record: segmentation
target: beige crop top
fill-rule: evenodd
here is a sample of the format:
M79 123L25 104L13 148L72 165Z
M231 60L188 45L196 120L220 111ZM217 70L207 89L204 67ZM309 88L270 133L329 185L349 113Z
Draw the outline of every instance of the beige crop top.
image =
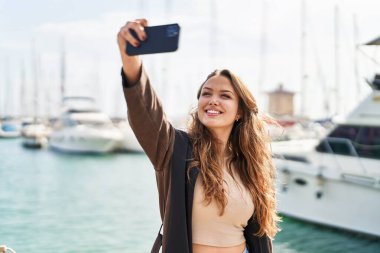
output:
M195 185L192 214L192 239L193 243L211 246L222 247L230 247L239 245L245 242L244 229L249 219L253 215L254 207L250 193L245 188L237 175L235 177L235 181L229 173L225 172L224 177L225 181L224 185L226 190L228 203L227 203L224 214L220 217L219 213L219 209L214 199L207 207L204 201L204 194L202 184L202 180L199 175Z

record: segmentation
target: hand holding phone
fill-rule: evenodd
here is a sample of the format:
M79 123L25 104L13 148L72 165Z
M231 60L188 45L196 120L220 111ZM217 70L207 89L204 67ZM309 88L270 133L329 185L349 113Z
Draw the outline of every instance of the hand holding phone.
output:
M162 53L167 52L172 52L177 50L179 44L180 26L177 24L165 24L167 25L153 26L148 26L144 28L146 35L146 39L143 41L140 40L134 30L130 29L130 34L138 40L140 45L136 47L131 44L132 43L127 42L126 49L126 53L130 56L146 54Z

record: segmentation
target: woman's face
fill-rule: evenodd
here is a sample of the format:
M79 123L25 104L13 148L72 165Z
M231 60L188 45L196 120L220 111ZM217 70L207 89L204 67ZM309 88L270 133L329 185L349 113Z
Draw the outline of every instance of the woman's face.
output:
M232 85L229 79L220 75L209 78L203 86L200 95L198 102L198 117L202 124L206 126L211 132L219 134L230 134L234 123L239 118L238 111L238 100L239 102L238 96L234 90Z

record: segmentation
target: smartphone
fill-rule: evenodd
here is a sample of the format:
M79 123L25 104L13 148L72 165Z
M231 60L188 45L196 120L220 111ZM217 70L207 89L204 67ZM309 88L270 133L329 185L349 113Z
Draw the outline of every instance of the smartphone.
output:
M178 49L180 30L180 25L176 24L169 24L157 26L144 27L147 37L146 41L140 41L136 33L131 29L131 34L140 42L140 46L135 47L131 44L127 42L126 49L126 53L131 56L137 55L170 52L176 51Z

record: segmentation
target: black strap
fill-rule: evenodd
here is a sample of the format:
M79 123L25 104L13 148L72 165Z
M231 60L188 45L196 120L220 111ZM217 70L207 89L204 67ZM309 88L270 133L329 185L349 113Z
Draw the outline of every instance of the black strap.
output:
M162 236L161 232L163 225L162 223L161 226L159 230L158 234L151 250L151 253L159 253L159 251L162 245Z

